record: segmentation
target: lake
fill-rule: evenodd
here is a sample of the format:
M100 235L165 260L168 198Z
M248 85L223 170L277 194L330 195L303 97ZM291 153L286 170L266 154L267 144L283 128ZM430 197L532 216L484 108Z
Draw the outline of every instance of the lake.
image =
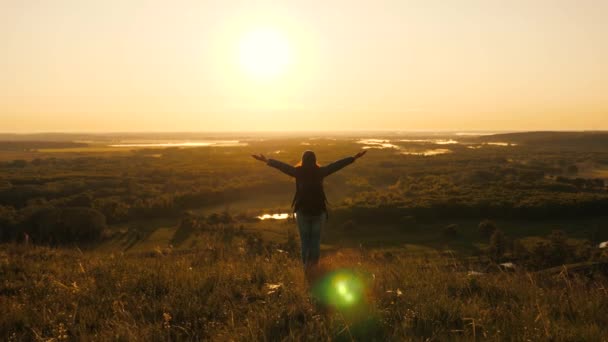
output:
M111 147L203 147L207 146L220 147L226 147L245 146L249 144L236 140L210 140L208 141L196 141L174 142L142 142L124 143L114 144L108 145Z

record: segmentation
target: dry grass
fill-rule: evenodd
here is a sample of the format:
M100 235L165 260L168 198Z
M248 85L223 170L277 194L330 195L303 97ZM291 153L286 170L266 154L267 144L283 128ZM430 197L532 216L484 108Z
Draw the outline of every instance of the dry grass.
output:
M313 305L310 299L308 286L295 251L285 253L250 236L204 233L196 246L185 252L162 247L154 252L128 255L12 245L3 245L0 250L0 339L8 341L51 340L187 341L208 340L280 341L285 340L505 340L530 341L602 340L608 336L608 283L605 278L592 279L564 274L550 277L524 273L496 273L473 277L467 275L461 262L448 256L395 253L386 254L362 250L344 250L326 257L322 263L325 270L347 267L355 270L368 286L364 299L355 310L336 310Z

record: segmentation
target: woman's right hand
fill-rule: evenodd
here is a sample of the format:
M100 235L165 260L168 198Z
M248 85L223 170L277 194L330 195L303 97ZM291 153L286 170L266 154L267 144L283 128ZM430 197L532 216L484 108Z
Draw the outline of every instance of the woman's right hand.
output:
M353 156L355 160L363 156L367 151L368 150L363 150L359 152L354 156Z
M252 157L255 159L263 162L266 163L268 162L268 159L262 154L257 155L253 154Z

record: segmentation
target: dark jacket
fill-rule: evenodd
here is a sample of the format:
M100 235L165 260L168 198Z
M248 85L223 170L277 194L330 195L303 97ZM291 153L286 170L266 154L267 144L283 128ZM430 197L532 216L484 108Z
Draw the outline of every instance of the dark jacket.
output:
M293 166L274 159L269 159L267 165L271 166L296 179L296 192L292 204L294 212L301 210L303 214L310 215L319 215L327 211L326 204L326 198L323 187L323 179L355 161L355 157L348 157L343 159L339 160L325 166L310 168L299 166Z

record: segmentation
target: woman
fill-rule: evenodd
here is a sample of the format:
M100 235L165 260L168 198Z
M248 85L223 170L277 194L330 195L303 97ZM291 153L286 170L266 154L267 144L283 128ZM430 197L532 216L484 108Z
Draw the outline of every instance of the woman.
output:
M263 155L252 155L252 157L269 165L296 179L296 192L292 202L293 210L295 214L301 241L302 260L307 271L318 264L320 249L320 236L322 227L327 218L326 197L323 188L323 179L328 176L350 164L367 152L363 150L354 156L342 159L325 166L319 166L316 160L316 154L312 151L304 151L301 162L296 165L292 166L274 159L268 159Z

